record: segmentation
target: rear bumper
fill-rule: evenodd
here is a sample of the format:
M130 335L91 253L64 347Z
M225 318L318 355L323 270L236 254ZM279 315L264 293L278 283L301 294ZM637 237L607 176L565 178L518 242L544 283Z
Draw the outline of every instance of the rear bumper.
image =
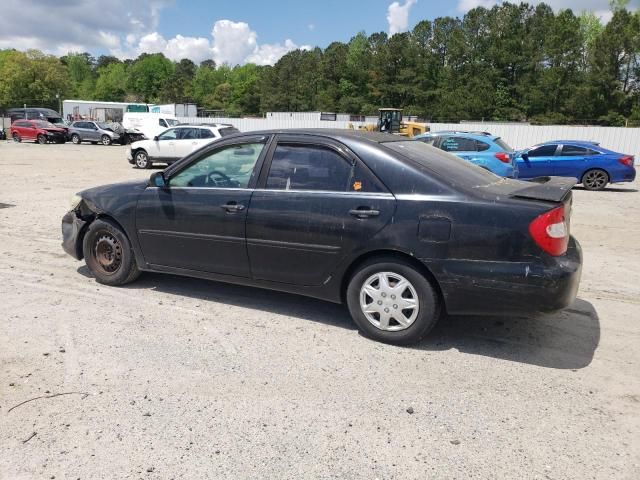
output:
M579 243L572 237L566 254L560 257L547 256L531 262L493 262L462 260L447 260L434 266L431 262L426 262L439 282L444 298L447 311L451 314L476 314L481 315L532 314L559 310L571 304L576 296L580 281L582 265L582 252Z
M75 211L69 211L63 216L62 223L62 246L64 251L75 259L80 260L83 258L82 249L82 243L79 241L82 237L87 222L78 217Z
M611 183L632 182L636 179L636 168L633 166L629 167L619 168L614 171L610 173L611 177Z

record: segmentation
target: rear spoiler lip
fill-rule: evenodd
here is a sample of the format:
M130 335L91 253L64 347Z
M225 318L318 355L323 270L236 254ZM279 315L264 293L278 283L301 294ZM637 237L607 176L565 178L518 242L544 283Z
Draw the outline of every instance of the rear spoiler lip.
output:
M561 202L569 195L573 186L577 184L577 180L573 178L561 177L547 177L537 177L529 181L532 185L513 192L510 196L515 197L532 199L555 202Z

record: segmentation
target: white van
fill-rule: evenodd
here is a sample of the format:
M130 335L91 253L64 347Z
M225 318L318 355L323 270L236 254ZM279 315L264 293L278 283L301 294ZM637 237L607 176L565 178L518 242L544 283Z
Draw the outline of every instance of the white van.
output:
M125 129L136 129L142 132L148 139L152 139L167 129L176 125L179 123L176 117L172 115L160 113L138 112L124 112L122 124Z

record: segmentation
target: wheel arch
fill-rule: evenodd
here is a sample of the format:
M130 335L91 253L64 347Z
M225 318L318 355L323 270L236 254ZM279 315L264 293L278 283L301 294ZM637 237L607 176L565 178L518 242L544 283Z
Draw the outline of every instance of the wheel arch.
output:
M80 259L84 258L83 249L84 238L89 229L90 225L94 223L96 219L106 220L114 225L122 231L132 245L133 245L131 237L125 228L112 216L106 213L98 213L92 210L85 204L81 210L82 218L85 222L77 237L75 247Z
M422 262L415 257L409 254L399 250L389 249L379 249L363 253L352 261L344 272L342 276L340 288L340 298L343 304L347 302L345 297L348 284L352 277L359 267L369 260L377 258L383 258L400 259L405 261L411 265L425 277L431 284L435 290L440 301L443 309L446 313L446 305L444 296L440 285L436 278L428 267Z

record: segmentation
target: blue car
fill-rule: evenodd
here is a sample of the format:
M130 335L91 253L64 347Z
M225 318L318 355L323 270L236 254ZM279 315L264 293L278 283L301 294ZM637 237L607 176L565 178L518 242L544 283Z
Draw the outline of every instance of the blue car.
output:
M517 178L518 174L514 150L500 138L485 132L451 131L441 131L439 132L432 132L416 136L414 139L431 145L435 147L448 152L488 170L502 177Z
M528 179L546 176L574 177L588 190L603 190L608 183L629 182L634 181L636 174L633 156L605 149L595 142L563 140L559 140L539 144L517 153L516 158L520 179Z

